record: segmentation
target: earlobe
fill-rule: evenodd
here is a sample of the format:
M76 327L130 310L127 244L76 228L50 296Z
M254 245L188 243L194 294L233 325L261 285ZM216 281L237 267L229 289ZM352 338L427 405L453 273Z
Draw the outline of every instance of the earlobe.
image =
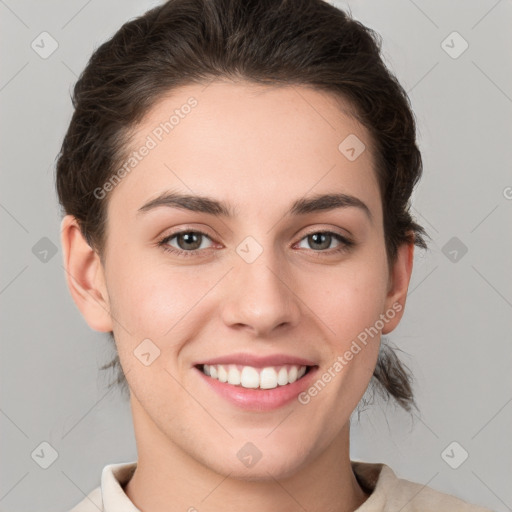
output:
M414 243L404 243L398 247L396 260L392 268L389 279L388 294L386 300L386 309L384 313L390 318L383 329L381 334L387 334L395 329L403 316L413 265L414 247Z
M74 301L88 324L92 329L102 332L109 332L113 330L109 301L104 272L98 253L89 246L82 233L75 217L68 215L61 221L61 240L67 284Z

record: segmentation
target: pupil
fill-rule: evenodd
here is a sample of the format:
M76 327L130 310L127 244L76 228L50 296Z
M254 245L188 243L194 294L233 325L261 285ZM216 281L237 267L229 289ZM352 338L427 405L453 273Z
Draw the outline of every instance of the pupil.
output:
M309 236L312 239L315 244L319 244L323 247L320 248L328 248L330 244L330 235L329 235L322 233L317 233ZM322 240L323 238L323 242L322 244Z
M191 244L195 246L191 247L189 246L184 248L192 249L197 249L200 245L200 241L198 244L199 237L202 236L197 233L188 232L190 233L186 233L182 234L182 239L184 240L185 244Z

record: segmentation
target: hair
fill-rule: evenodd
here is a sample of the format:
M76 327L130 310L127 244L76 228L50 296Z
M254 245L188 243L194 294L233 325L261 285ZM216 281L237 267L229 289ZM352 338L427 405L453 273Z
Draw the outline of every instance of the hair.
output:
M322 0L169 0L124 24L111 38L96 49L74 87L72 101L74 112L57 159L56 172L56 188L63 212L75 216L86 241L102 257L105 245L107 199L100 198L93 192L112 178L128 153L131 133L153 106L173 89L186 85L207 83L213 80L229 80L269 86L307 86L328 94L350 108L352 116L368 130L371 138L377 178L381 195L386 252L389 266L396 260L398 246L405 243L427 249L425 229L414 221L409 211L411 194L422 173L422 158L416 143L416 124L407 93L382 61L380 36L345 12ZM383 342L372 380L388 398L393 397L400 406L410 412L415 403L412 388L412 374L400 361L392 348ZM126 392L127 382L116 351L116 357L101 369L117 368L117 382Z

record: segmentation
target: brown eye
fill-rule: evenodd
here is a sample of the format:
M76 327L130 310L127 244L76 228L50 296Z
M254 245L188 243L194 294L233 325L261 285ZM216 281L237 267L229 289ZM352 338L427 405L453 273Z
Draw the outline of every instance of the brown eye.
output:
M206 249L209 247L204 245L205 240L211 240L209 236L199 231L183 231L172 234L166 237L157 244L163 247L164 250L181 255L192 255L198 252L203 252L202 249Z
M307 238L310 246L315 249L328 249L330 246L333 238L330 234L324 233L317 233L310 235L309 234Z
M342 236L337 233L326 231L321 231L317 232L311 233L302 239L301 242L305 240L308 247L300 246L303 248L309 248L317 252L328 252L327 249L333 249L334 252L345 250L354 245L351 241ZM338 242L335 246L331 248L333 241Z
M196 250L200 248L203 235L199 233L195 232L186 232L176 235L175 237L178 243L179 248L185 250Z

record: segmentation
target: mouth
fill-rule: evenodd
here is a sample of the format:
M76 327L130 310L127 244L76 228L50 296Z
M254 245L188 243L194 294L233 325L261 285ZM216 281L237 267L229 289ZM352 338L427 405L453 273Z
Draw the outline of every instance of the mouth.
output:
M195 367L208 377L222 383L241 388L257 390L269 390L290 385L304 378L316 366L302 365L286 365L258 367L234 364L200 364Z
M308 359L291 354L252 354L247 352L228 354L193 363L192 367L202 382L207 386L203 388L207 400L216 400L215 395L239 409L259 412L275 410L286 405L290 405L306 389L311 386L319 369L315 359Z
M205 385L204 392L210 401L210 393L215 393L211 397L212 401L216 395L238 409L260 413L272 411L293 403L301 393L305 391L314 381L319 369L318 365L292 364L285 364L276 361L276 365L271 366L269 361L262 365L254 366L232 362L214 362L193 365L194 369Z

